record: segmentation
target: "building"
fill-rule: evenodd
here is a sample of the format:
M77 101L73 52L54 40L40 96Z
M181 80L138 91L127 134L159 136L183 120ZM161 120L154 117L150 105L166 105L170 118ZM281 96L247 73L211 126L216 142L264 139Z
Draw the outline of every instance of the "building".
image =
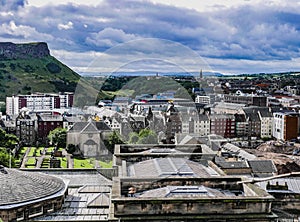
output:
M203 114L200 114L198 120L197 118L194 122L194 133L200 136L205 136L209 134L210 134L210 121L207 115Z
M261 135L261 121L258 112L258 108L256 107L246 107L242 110L244 110L247 124L248 126L247 132L247 136L260 137Z
M38 128L37 123L37 116L34 114L29 114L28 112L22 111L18 116L16 119L16 135L19 139L20 143L23 145L36 145L37 133Z
M294 112L274 112L273 115L274 118L273 123L272 130L273 128L273 137L279 140L284 140L284 141L288 140L295 139L298 137L299 125L299 114Z
M25 95L17 95L19 96L6 97L6 114L9 115L15 115L19 113L21 109L25 107L26 108L30 111L45 111L64 108L69 108L73 106L73 100L74 94L72 93L65 93L49 94L35 93L37 94Z
M211 104L210 96L207 96L197 95L195 99L195 103L206 104Z
M262 138L271 138L272 136L272 131L273 115L271 109L267 108L262 108L258 110L258 115L260 119L261 126L260 129L261 129L260 136Z
M267 99L265 96L261 96L250 94L237 93L236 95L232 94L225 94L224 97L224 101L230 103L234 103L250 105L262 107L265 107L267 103ZM239 92L238 90L237 92Z
M67 183L60 179L55 177L40 173L34 172L26 172L15 169L8 169L1 166L0 169L0 218L3 222L26 221L30 221L36 217L54 212L62 208L67 190Z
M38 137L39 141L44 142L46 141L48 136L50 132L51 131L57 128L63 128L63 117L59 114L39 114L38 116L37 114L38 133Z
M111 130L105 123L101 121L100 122L91 121L87 122L76 122L70 129L67 133L67 145L71 144L77 146L84 157L89 157L98 158L107 156L109 153L108 149L104 146L104 140L108 137Z
M157 146L139 146L121 145L116 146L114 164L120 168L118 177L113 178L111 205L112 203L111 220L120 221L136 221L140 219L147 221L185 221L212 222L219 221L228 222L247 221L258 222L271 221L277 217L271 211L271 204L274 198L265 191L251 184L245 184L241 183L241 178L235 177L220 176L216 166L211 167L211 158L215 155L214 152L199 145L169 147Z
M234 115L217 114L214 114L210 115L210 133L222 136L226 138L231 138L235 136L235 119Z

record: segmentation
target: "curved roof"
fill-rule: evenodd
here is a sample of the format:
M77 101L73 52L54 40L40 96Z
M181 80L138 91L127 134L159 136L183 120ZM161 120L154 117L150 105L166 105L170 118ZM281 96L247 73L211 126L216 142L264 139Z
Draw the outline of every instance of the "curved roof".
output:
M58 178L54 177L48 175L35 172L30 172L22 171L15 169L5 169L0 170L0 206L16 204L39 199L47 197L53 195L62 190L65 189L65 185L64 181Z

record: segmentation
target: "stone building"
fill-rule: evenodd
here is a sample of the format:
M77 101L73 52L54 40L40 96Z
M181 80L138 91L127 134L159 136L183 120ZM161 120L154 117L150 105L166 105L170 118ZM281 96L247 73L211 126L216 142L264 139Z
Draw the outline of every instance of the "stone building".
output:
M65 196L67 193L67 184L62 180L55 177L39 173L25 172L14 169L9 169L1 167L0 170L0 218L4 222L25 221L29 221L36 217L56 211L62 208Z
M95 158L105 156L109 154L104 144L104 140L108 137L109 133L111 133L111 129L103 122L90 121L88 122L79 122L75 123L72 127L67 133L67 145L72 144L78 147L84 157L93 157Z
M268 221L273 221L277 216L271 212L271 204L274 198L263 190L252 184L247 184L241 183L242 179L239 177L229 177L220 175L217 167L211 163L211 159L216 153L200 145L180 146L176 147L166 146L138 146L123 145L116 146L114 164L119 167L119 177L113 178L111 206L111 220L120 221L135 221L141 218L146 221L190 221L211 222L220 221L224 222L243 221L261 222Z

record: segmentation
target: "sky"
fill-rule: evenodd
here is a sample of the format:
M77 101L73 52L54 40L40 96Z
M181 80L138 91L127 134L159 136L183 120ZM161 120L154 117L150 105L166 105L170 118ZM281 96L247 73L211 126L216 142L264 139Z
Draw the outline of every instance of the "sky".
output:
M79 73L94 71L98 72L125 71L140 71L144 70L162 72L181 70L190 71L204 70L218 72L226 74L283 72L290 71L300 71L300 1L296 0L161 0L64 0L57 1L50 0L0 0L0 41L19 43L30 42L47 42L52 55Z

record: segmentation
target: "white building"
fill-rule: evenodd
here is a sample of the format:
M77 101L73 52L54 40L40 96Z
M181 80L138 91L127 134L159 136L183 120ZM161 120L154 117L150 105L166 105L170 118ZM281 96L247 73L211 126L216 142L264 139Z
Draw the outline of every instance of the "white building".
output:
M26 108L30 111L44 111L65 108L69 108L73 106L73 93L60 93L54 94L35 93L37 94L25 95L17 95L19 96L6 97L6 114L9 115L15 115L19 113L21 109L25 107Z
M261 132L260 134L261 138L271 138L272 136L272 131L273 119L273 115L271 111L268 108L258 109L258 113L261 123L261 128L260 126Z
M210 96L205 96L197 95L197 97L195 99L195 103L207 104L211 104Z
M299 114L294 112L277 112L273 113L274 118L272 129L273 137L274 137L279 140L284 140L284 141L288 140L295 139L298 137L299 119Z
M205 136L210 134L210 123L209 119L207 115L199 115L199 119L197 119L194 123L194 132L200 136Z

